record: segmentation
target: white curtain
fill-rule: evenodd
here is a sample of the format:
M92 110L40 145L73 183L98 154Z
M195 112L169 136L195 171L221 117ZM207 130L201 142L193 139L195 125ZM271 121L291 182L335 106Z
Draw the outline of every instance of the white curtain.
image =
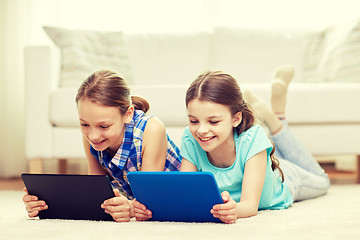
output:
M317 28L359 17L360 2L356 0L338 0L332 1L322 0L211 0L81 0L0 0L0 77L1 81L0 90L0 177L7 177L18 176L28 168L24 152L24 93L23 50L25 45L35 45L50 44L49 39L42 30L42 26L47 25L77 29L140 31L187 31L208 30L217 25L224 25L242 27L254 27Z

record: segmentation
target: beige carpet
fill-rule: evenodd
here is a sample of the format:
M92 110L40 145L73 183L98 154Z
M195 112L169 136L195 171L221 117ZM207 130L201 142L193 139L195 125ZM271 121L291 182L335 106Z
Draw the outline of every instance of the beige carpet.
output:
M94 239L98 240L109 239L144 239L149 240L172 239L256 239L279 240L284 239L288 240L305 239L360 239L360 185L332 185L328 194L319 198L296 203L287 210L262 211L255 217L244 219L239 219L236 223L231 225L210 223L149 222L139 222L133 221L126 223L83 221L28 219L21 198L23 193L19 191L0 191L1 212L0 217L0 240L15 239Z

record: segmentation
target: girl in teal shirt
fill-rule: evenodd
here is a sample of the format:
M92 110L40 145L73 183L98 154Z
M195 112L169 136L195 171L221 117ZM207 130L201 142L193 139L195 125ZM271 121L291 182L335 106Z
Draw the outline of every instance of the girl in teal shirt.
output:
M180 153L183 158L181 171L201 171L212 172L222 193L223 204L214 205L211 211L214 217L218 218L226 223L235 223L237 219L256 215L260 209L283 209L289 207L295 201L312 198L325 194L329 187L329 180L325 172L313 157L297 140L289 129L284 116L287 88L290 81L293 77L294 71L293 67L285 66L275 70L272 83L271 108L249 91L241 92L236 80L229 75L219 71L203 73L189 87L186 94L186 105L188 114L189 124L183 135ZM135 202L135 215L138 220L144 220L151 217L151 213L144 205ZM268 128L270 137L261 126L256 124L254 115Z

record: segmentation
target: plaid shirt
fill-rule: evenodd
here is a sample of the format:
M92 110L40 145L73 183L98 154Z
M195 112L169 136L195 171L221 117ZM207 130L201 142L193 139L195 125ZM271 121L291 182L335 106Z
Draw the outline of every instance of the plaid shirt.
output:
M146 124L152 116L148 116L140 110L135 110L131 123L125 125L125 132L123 140L117 152L113 157L106 151L97 151L91 146L90 148L91 152L107 172L112 181L111 182L114 188L119 189L121 193L130 199L133 199L133 195L127 177L127 173L131 171L140 171L142 163L142 154L143 135ZM168 144L167 153L164 171L179 171L182 159L179 148L175 145L171 139L167 136Z

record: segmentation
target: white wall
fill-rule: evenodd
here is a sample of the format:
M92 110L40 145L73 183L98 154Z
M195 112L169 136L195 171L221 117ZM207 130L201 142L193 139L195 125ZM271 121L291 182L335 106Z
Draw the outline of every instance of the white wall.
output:
M6 91L7 87L7 82L5 77L6 75L5 70L6 72L5 49L5 1L0 0L0 5L0 111L1 115L0 120L0 136L7 136L7 128L4 126L7 126L7 118L4 116L7 112L7 105L6 103L7 99L7 95ZM7 159L6 153L7 145L5 141L1 141L0 146L0 176L3 175L4 165L5 159Z
M25 32L23 32L25 19L22 18L27 8L21 7L21 1L0 0L1 18L2 18L0 30L1 34L1 48L3 52L1 55L1 66L5 68L0 72L2 81L1 86L1 118L0 157L0 176L7 177L17 176L26 169L26 163L24 160L24 90L23 67L23 63L22 59L25 36Z
M317 28L327 26L337 22L343 22L360 16L360 1L354 0L243 0L112 0L0 0L0 76L1 80L0 91L0 176L17 176L26 169L27 164L24 155L24 91L23 52L24 46L31 45L50 44L50 40L42 30L42 26L47 25L78 29L140 31L188 31L207 30L217 25L225 25L241 27L312 28Z
M269 27L286 28L319 28L326 27L330 25L351 20L360 16L360 1L356 0L275 0L251 0L247 1L241 0L220 0L219 4L217 24L222 25L228 25L244 27L250 27L265 28Z

